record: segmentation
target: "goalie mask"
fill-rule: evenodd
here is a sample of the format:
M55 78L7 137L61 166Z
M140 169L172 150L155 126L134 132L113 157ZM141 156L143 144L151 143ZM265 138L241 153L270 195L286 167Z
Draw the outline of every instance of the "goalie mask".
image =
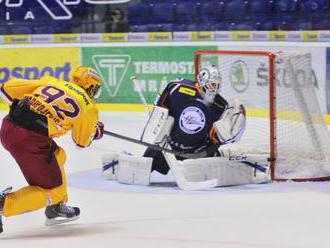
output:
M213 103L215 96L219 91L222 81L221 75L220 74L218 70L215 66L211 66L213 67L206 68L202 68L199 73L197 77L197 80L202 90L202 96L205 101L209 103Z
M72 78L71 76L70 82L75 84L83 88L92 99L98 95L101 84L101 78L98 73L97 71L90 67L80 66L73 72Z

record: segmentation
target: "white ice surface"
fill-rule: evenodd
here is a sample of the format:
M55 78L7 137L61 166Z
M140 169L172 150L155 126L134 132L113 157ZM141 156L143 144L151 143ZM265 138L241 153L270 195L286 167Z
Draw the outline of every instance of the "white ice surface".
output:
M76 247L83 248L96 248L100 247L115 248L166 248L194 248L198 247L205 248L217 247L226 248L271 248L330 247L330 183L279 183L219 188L208 191L184 192L177 189L171 175L163 176L156 173L152 175L153 185L149 187L122 185L116 182L104 181L100 175L100 162L102 154L110 150L128 150L140 154L145 148L110 137L96 142L89 148L83 150L75 147L68 135L58 140L58 144L65 148L68 156L66 167L68 175L68 186L70 204L79 206L81 210L81 218L76 222L49 228L44 227L43 210L4 219L4 231L0 236L0 248ZM101 113L101 120L105 122L107 130L138 138L146 117L145 113ZM0 189L11 185L18 189L26 184L16 164L7 152L0 146Z

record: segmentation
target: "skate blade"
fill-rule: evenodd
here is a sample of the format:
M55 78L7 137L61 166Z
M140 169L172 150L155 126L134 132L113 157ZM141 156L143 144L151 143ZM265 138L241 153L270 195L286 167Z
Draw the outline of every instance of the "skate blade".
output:
M61 224L74 221L78 219L79 219L80 216L74 216L76 217L68 218L59 219L53 218L55 219L50 219L46 218L45 225L46 226L52 226Z

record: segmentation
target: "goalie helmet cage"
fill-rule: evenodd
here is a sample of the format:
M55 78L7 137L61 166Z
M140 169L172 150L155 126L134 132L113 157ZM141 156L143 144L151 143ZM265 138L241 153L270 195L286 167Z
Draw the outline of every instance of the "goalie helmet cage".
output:
M311 65L311 53L296 51L281 52L257 51L202 50L195 51L195 77L201 68L213 65L217 66L222 76L222 82L220 93L229 101L239 99L247 109L247 126L242 138L237 144L227 145L232 153L265 154L270 158L272 180L277 181L293 180L298 181L319 181L330 180L330 135L319 106L313 81L313 73Z

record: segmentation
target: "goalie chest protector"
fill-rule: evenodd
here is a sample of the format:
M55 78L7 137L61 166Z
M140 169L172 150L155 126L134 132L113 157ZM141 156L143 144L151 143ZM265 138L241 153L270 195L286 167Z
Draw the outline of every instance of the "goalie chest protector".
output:
M184 104L180 104L175 107L170 109L170 113L175 119L174 126L171 133L171 146L177 150L185 150L188 152L192 152L199 148L203 147L208 145L208 134L211 128L213 123L221 117L222 111L218 111L213 105L207 106L201 99L197 98L193 99L191 98Z

